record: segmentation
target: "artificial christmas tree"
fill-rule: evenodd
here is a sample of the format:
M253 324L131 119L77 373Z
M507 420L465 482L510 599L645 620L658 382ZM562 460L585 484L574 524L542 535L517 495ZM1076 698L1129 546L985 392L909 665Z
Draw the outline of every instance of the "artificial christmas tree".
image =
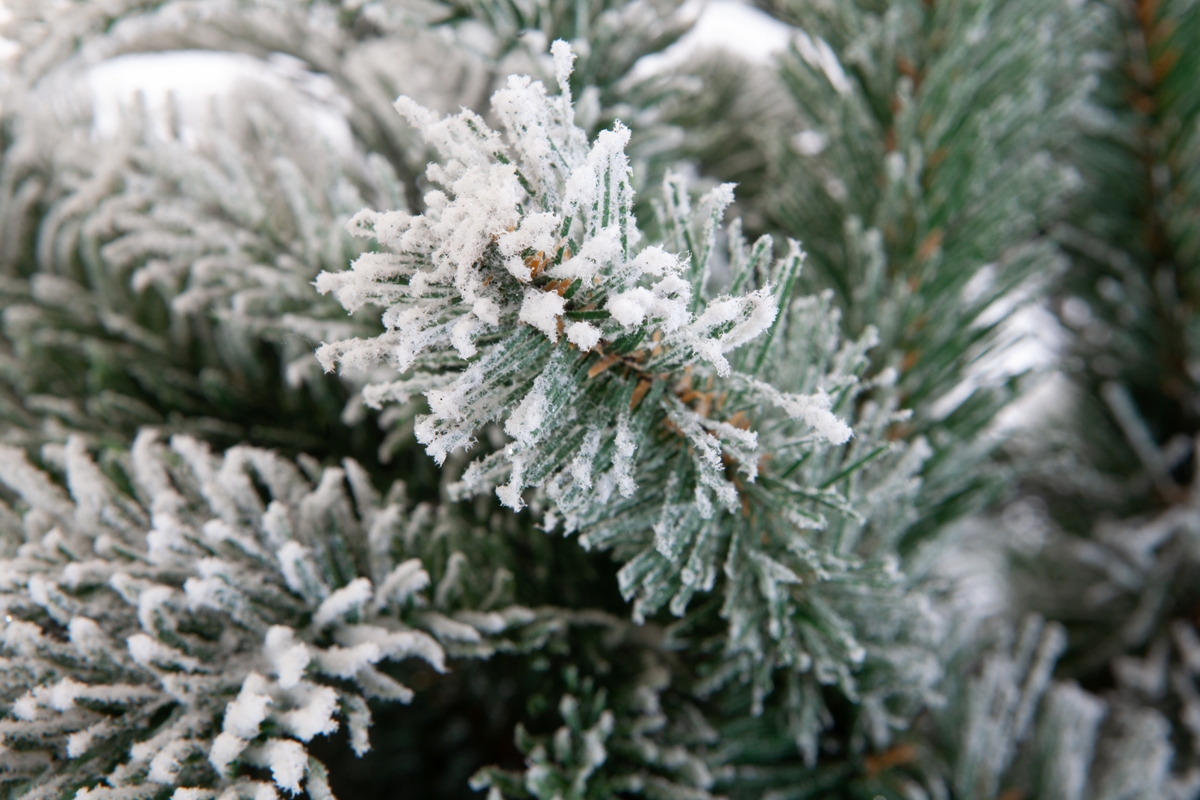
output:
M1133 71L1155 117L1153 195L1115 208L1104 199L1137 162L1111 143L1139 141L1124 115L1107 130L1129 56L1105 32L1138 29L1115 5L1007 1L766 4L793 28L790 50L768 67L700 51L655 73L638 60L680 38L690 19L676 4L173 2L12 6L6 21L0 216L4 308L0 470L1 782L10 797L450 797L925 798L1190 796L1186 759L1171 761L1170 730L1187 730L1189 644L1180 609L1186 570L1186 545L1169 563L1181 578L1158 595L1110 570L1092 584L1067 562L1111 545L1067 546L1041 522L1039 497L1076 536L1089 517L1040 474L1047 443L1024 451L994 424L1022 382L994 365L1014 313L1054 290L1069 324L1101 296L1187 297L1187 280L1097 285L1094 270L1143 207L1165 219L1145 264L1191 258L1195 121L1186 44L1198 40L1189 4L1140 11L1151 67ZM108 133L79 89L99 69L160 51L225 50L266 70L205 109L144 101ZM948 582L967 530L1014 541L1011 576L1021 598L981 621ZM1139 370L1141 355L1088 354L1119 430L1136 430L1154 390L1103 365ZM1182 487L1185 443L1153 428L1135 442ZM1145 623L1135 637L1106 620L1110 607ZM1119 685L1107 695L1094 670L1112 661ZM1016 503L997 522L979 513L1004 496ZM1159 661L1175 665L1167 695L1154 682ZM1065 607L1057 598L1076 589L1097 604ZM1031 524L1053 540L1031 556ZM1084 322L1086 347L1112 345ZM1183 300L1170 325L1189 331Z

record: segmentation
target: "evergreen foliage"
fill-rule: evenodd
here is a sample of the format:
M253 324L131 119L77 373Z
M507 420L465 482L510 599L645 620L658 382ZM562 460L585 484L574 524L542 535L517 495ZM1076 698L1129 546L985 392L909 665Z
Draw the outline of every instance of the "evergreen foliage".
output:
M343 469L308 465L311 479L298 466L267 452L239 446L217 459L197 440L176 436L169 450L146 431L129 452L109 461L111 479L89 455L81 439L74 437L50 456L64 472L70 497L14 448L4 449L2 482L26 509L18 515L5 506L3 611L6 617L4 687L4 776L29 796L153 796L161 786L230 786L231 796L256 796L262 785L232 776L231 765L241 761L268 769L276 786L295 794L302 781L311 797L330 795L323 767L309 758L302 743L348 724L353 749L368 751L369 698L407 703L413 691L373 666L386 659L422 658L440 673L446 669L442 639L472 652L489 647L476 627L440 613L448 592L434 592L433 605L418 595L431 584L420 557L394 561L395 531L403 530L415 546L430 515L408 517L402 501L381 505L362 468L349 460ZM493 634L533 621L532 611L508 609L470 619Z
M509 67L538 68L548 35L590 30L592 47L582 67L594 82L587 94L591 117L602 118L620 80L638 57L672 42L683 28L673 5L534 4L517 15L491 15L481 43L478 17L457 6L364 6L342 9L326 4L260 4L187 2L33 5L16 9L2 32L20 45L5 87L2 236L5 316L3 413L10 441L61 441L69 430L131 438L139 425L155 424L204 436L225 447L243 440L320 455L342 416L357 430L330 455L353 455L368 466L395 456L396 441L381 441L350 388L305 379L315 370L310 343L373 331L375 324L335 320L337 304L316 302L308 285L322 269L339 269L360 251L344 231L344 220L365 203L385 208L421 206L415 183L426 154L390 107L397 93L410 93L448 107L477 104L491 81ZM270 58L293 85L249 84L214 110L212 125L185 131L175 108L165 138L148 112L136 109L111 141L95 141L85 92L90 69L114 59L167 49L233 51ZM352 136L349 145L332 142L310 120L314 94L344 112ZM43 102L48 92L63 96L55 105ZM617 36L628 25L642 33Z
M1073 262L1057 301L1058 317L1071 336L1063 367L1072 383L1062 423L1036 447L1024 446L1040 460L1027 479L1027 495L1004 518L1014 540L1013 569L1021 607L1061 621L1070 638L1057 672L1095 694L1080 701L1079 751L1059 759L1076 776L1073 797L1194 797L1200 790L1200 765L1196 760L1197 661L1195 456L1196 392L1195 284L1200 262L1195 240L1200 201L1196 170L1200 125L1200 64L1194 55L1200 30L1200 5L1187 2L1111 4L1104 33L1106 63L1097 97L1097 114L1087 136L1078 142L1076 160L1089 188L1057 235ZM1043 716L1054 721L1060 714L1054 705ZM1066 683L1066 692L1082 697L1081 691ZM1062 796L1043 789L1032 796Z
M507 136L493 132L471 111L443 120L403 98L398 105L435 142L446 163L430 165L429 177L446 188L426 195L426 214L365 211L351 223L396 251L365 254L348 273L320 275L317 288L334 293L352 312L371 300L386 308L381 336L327 344L317 352L323 363L364 370L386 362L401 378L365 387L367 404L402 403L423 392L432 413L415 418L415 436L440 464L460 448L484 450L447 489L453 498L491 492L513 510L532 503L544 512L543 529L577 533L583 547L610 550L623 565L616 578L638 621L665 609L680 618L685 642L720 616L728 627L725 643L692 678L703 695L736 680L753 685L749 711L758 716L779 667L799 673L785 691L789 733L811 763L826 718L820 686L835 685L864 711L854 736L860 748L868 734L880 745L904 718L890 713L925 696L938 671L920 642L921 614L903 595L893 549L924 453L884 439L887 427L905 418L888 400L889 375L863 387L858 379L874 334L842 344L828 296L790 299L803 256L794 243L788 256L772 264L769 238L748 246L733 223L727 268L733 297L712 290L715 229L732 192L722 185L692 206L680 180L667 176L658 224L667 242L639 250L622 128L601 133L590 150L572 120L568 80L571 53L556 43L560 96L548 97L542 84L516 77L492 99ZM878 395L859 409L856 435L832 412L851 408L864 388ZM712 592L722 598L687 613L694 597ZM804 545L787 531L811 531ZM475 438L494 424L485 446ZM885 522L867 534L875 514Z
M116 142L80 142L70 128L55 137L38 137L36 153L25 153L32 173L41 161L54 183L41 189L44 214L38 228L33 265L10 259L5 287L6 415L26 435L61 439L63 429L107 436L131 436L140 425L169 425L231 442L249 438L318 452L343 410L349 391L312 377L320 374L308 343L336 333L372 329L369 322L346 320L337 307L312 303L310 282L321 266L339 265L359 252L343 226L364 197L398 199L404 192L384 160L341 156L286 104L259 90L230 99L226 124L201 144L189 146L134 128ZM5 166L20 173L22 159L15 155Z
M1044 232L1064 213L1064 201L1079 184L1078 170L1063 152L1076 139L1095 68L1089 60L1096 10L1082 3L1009 0L1004 2L781 2L763 5L801 29L782 63L782 77L794 104L792 128L769 150L770 187L757 201L770 225L804 240L814 285L831 288L850 333L874 326L881 335L872 370L894 367L904 405L914 411L903 438L925 437L933 451L924 469L919 521L906 534L910 548L995 495L1000 472L976 469L995 444L986 427L1014 393L1006 375L972 367L997 358L1012 341L1001 329L1018 305L1036 298L1063 266L1062 256Z
M702 50L648 67L695 19L679 1L189 0L7 2L0 19L0 467L0 792L6 797L154 798L389 797L985 800L1200 798L1195 461L1200 203L1200 5L1194 0L764 0L757 5L789 27L789 48L767 65ZM89 83L112 64L150 64L164 50L221 53L261 70L201 109L140 99L102 131ZM1065 391L1024 428L999 421L1029 377L1006 367L1023 309L1045 306L1063 323Z

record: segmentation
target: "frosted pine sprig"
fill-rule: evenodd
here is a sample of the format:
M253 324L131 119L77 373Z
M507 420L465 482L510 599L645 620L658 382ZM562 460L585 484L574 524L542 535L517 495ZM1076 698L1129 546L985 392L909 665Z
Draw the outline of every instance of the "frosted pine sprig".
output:
M22 796L142 797L180 786L180 797L267 797L306 790L311 798L331 797L323 766L307 754L306 743L346 726L356 754L370 749L368 699L409 702L414 692L380 668L385 664L415 659L442 673L449 654L491 653L486 640L534 620L533 612L517 608L452 615L424 594L432 579L419 558L394 559L401 531L411 539L429 515L409 516L400 501L380 502L362 469L349 459L341 468L302 467L266 451L237 446L218 458L192 438L176 436L168 448L144 431L129 453L101 468L77 437L49 455L65 475L69 494L12 447L0 450L0 611L4 616L0 677L0 781L23 783ZM246 778L242 764L266 768L274 785Z
M714 666L709 688L735 678L754 679L758 710L777 666L789 666L860 699L852 674L879 654L871 706L887 731L886 697L921 695L934 677L915 648L877 654L863 644L908 638L915 604L894 601L903 582L888 548L905 521L927 447L893 442L887 427L900 420L889 373L868 385L860 380L875 333L844 343L828 296L792 299L792 290L804 257L796 242L776 261L769 236L749 245L736 222L728 228L728 294L714 296L719 226L733 189L722 185L693 203L681 180L668 174L659 211L660 242L640 247L622 125L601 133L590 147L572 120L567 45L553 45L560 94L550 97L541 83L515 76L492 99L504 132L495 132L470 110L444 119L402 98L397 106L442 154L430 167L425 213L363 211L351 229L376 238L388 251L363 255L347 273L322 273L316 283L352 312L368 302L383 306L384 334L323 345L317 357L326 366L367 370L390 364L398 378L363 390L368 404L403 403L423 394L431 412L414 420L416 437L439 463L458 450L478 455L450 490L451 498L490 492L514 510L532 501L546 511L542 527L577 532L584 547L609 550L625 564L618 577L637 621L664 608L682 617L697 593L724 591L725 662ZM490 451L476 439L488 425L502 426L508 442ZM858 414L864 436L855 437L840 414ZM808 715L803 736L815 736L820 717ZM877 394L870 403L855 400L863 390ZM871 607L872 624L855 623ZM889 521L872 529L873 513Z
M583 131L575 126L568 82L573 57L565 42L552 46L561 95L551 98L542 84L516 75L491 100L505 132L494 132L470 110L442 120L404 97L396 105L439 151L445 161L428 166L429 179L444 188L427 193L425 214L363 211L351 222L352 229L375 238L395 252L363 255L349 272L320 274L317 288L334 293L350 312L371 301L385 307L383 335L324 345L317 353L323 365L365 369L390 362L401 379L368 387L363 395L374 407L424 394L432 413L417 419L416 437L440 464L454 450L471 447L483 426L500 421L513 442L499 456L475 462L465 477L467 492L494 485L503 504L520 510L525 488L545 486L552 475L568 474L587 487L603 471L626 498L637 488L630 476L636 445L631 433L636 421L663 414L696 448L696 502L711 510L713 494L726 509L738 505L732 483L718 475L722 454L740 456L740 470L752 481L756 470L754 434L727 422L696 414L667 387L691 369L697 378L728 377L739 390L811 422L836 444L848 440L851 430L828 413L828 398L788 396L742 373L734 378L727 353L771 330L783 298L769 283L748 294L711 298L706 291L717 224L733 197L731 184L706 195L698 252L671 252L656 244L638 250L641 234L632 215L633 193L625 148L630 132L618 123L588 147ZM796 248L780 272L787 277L800 265ZM620 379L604 375L615 366Z

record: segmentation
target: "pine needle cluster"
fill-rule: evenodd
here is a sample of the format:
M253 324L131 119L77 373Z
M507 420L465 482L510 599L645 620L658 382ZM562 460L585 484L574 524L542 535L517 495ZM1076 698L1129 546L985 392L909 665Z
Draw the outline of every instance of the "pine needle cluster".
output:
M1195 467L1200 231L1200 5L1194 0L832 0L757 4L788 29L787 49L760 65L703 49L654 61L687 34L696 10L675 0L378 0L192 0L38 3L12 0L0 24L0 557L0 793L15 798L425 797L950 800L1200 797ZM91 87L105 69L203 50L259 71L198 110L183 98L134 100L106 130ZM1021 425L1003 416L1027 384L1018 325L1040 313L1062 323L1057 405ZM986 582L1000 598L981 612L969 594Z

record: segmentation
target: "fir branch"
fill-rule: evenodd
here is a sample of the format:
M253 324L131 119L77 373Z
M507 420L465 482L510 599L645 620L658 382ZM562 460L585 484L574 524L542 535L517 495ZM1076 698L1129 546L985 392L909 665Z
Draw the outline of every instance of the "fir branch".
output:
M558 623L521 606L497 604L498 596L471 608L458 582L467 565L421 558L405 557L435 535L430 510L408 514L400 485L382 502L357 463L322 470L303 461L298 466L267 451L239 446L216 458L197 440L176 436L166 448L147 430L130 451L98 464L77 437L49 455L63 472L70 494L11 447L0 453L0 478L11 505L0 506L5 667L0 687L6 717L0 725L5 784L25 797L41 791L128 792L139 786L194 787L205 797L226 786L236 793L255 791L254 767L265 768L277 787L294 795L304 781L309 794L330 796L323 767L306 755L305 744L348 724L351 747L360 755L369 748L370 713L364 698L407 703L414 693L381 667L415 658L443 673L449 657L481 657L502 649L535 648Z
M1096 114L1073 152L1089 190L1078 199L1070 219L1055 232L1073 262L1055 309L1069 336L1064 371L1075 385L1066 420L1034 447L1026 441L1018 455L1039 460L1027 483L1027 494L1006 515L1018 609L1039 612L1065 626L1071 639L1057 672L1097 690L1096 698L1075 692L1074 706L1093 708L1074 751L1047 753L1045 773L1071 776L1072 796L1195 796L1200 779L1195 753L1196 668L1194 531L1198 523L1193 448L1195 381L1187 366L1197 351L1187 311L1200 264L1187 231L1200 209L1194 178L1200 116L1195 87L1200 71L1191 53L1200 34L1200 6L1193 2L1107 4ZM1056 796L1039 788L1036 796Z
M977 365L1014 345L1002 326L1014 310L1044 294L1066 263L1044 232L1065 215L1067 198L1082 186L1068 153L1090 111L1087 99L1096 65L1089 57L1098 10L1082 4L984 0L954 3L760 3L763 7L800 28L779 66L793 103L791 124L769 152L773 187L756 202L756 211L790 235L803 236L810 255L809 279L832 289L851 333L873 326L882 340L871 369L896 368L904 403L914 409L914 419L894 433L902 437L926 436L934 451L924 470L920 520L906 534L908 549L936 536L941 526L985 505L1005 479L999 469L979 469L999 443L987 433L992 418L1014 395L1010 379L982 374Z
M556 43L560 96L549 97L540 83L516 77L492 99L507 137L469 111L443 120L403 98L398 105L444 155L427 173L441 188L428 194L426 214L363 211L350 225L393 249L394 255L362 257L347 273L324 273L316 284L353 309L366 300L386 306L382 336L325 344L317 355L328 368L392 366L401 380L365 390L372 403L405 398L423 390L432 413L416 419L416 435L436 461L477 444L476 436L490 424L502 425L510 442L476 457L450 492L459 498L492 491L510 508L550 501L543 527L577 533L584 547L610 550L623 563L619 583L638 621L665 608L682 617L696 595L720 590L730 639L707 680L710 693L733 679L754 680L758 711L779 666L800 669L815 684L836 683L848 696L859 697L853 673L868 660L891 677L877 684L879 709L896 698L923 696L930 677L921 657L885 655L895 638L909 636L920 613L898 597L905 578L896 571L888 540L861 535L869 517L909 503L926 450L881 441L886 428L898 420L887 376L866 388L859 382L873 334L842 344L829 297L790 299L802 257L797 245L773 265L769 238L751 248L731 231L729 272L740 296L718 296L710 278L718 223L733 194L724 186L704 196L694 211L682 183L668 178L660 225L666 240L639 250L622 126L601 134L591 148L573 122L568 80L572 54ZM868 387L881 399L863 406L859 439L838 416ZM861 602L881 611L881 626L862 625Z
M355 153L339 153L295 111L296 95L273 96L246 86L220 107L221 123L192 135L191 143L155 136L150 120L133 121L115 142L75 142L77 129L44 132L36 152L5 160L6 173L33 182L48 158L51 185L44 188L45 217L39 227L35 263L16 257L3 266L13 276L4 284L4 383L13 402L6 412L9 439L62 438L61 428L128 438L143 424L164 424L227 441L257 441L320 452L321 438L305 432L340 425L349 391L324 379L311 355L311 343L333 334L374 331L371 319L345 320L336 304L313 302L310 282L322 267L340 263L363 251L343 230L344 222L361 202L393 202L404 193L385 161ZM3 207L9 231L19 225L26 210L17 202ZM357 436L365 461L375 461L360 424ZM363 419L362 408L349 410L352 424Z

